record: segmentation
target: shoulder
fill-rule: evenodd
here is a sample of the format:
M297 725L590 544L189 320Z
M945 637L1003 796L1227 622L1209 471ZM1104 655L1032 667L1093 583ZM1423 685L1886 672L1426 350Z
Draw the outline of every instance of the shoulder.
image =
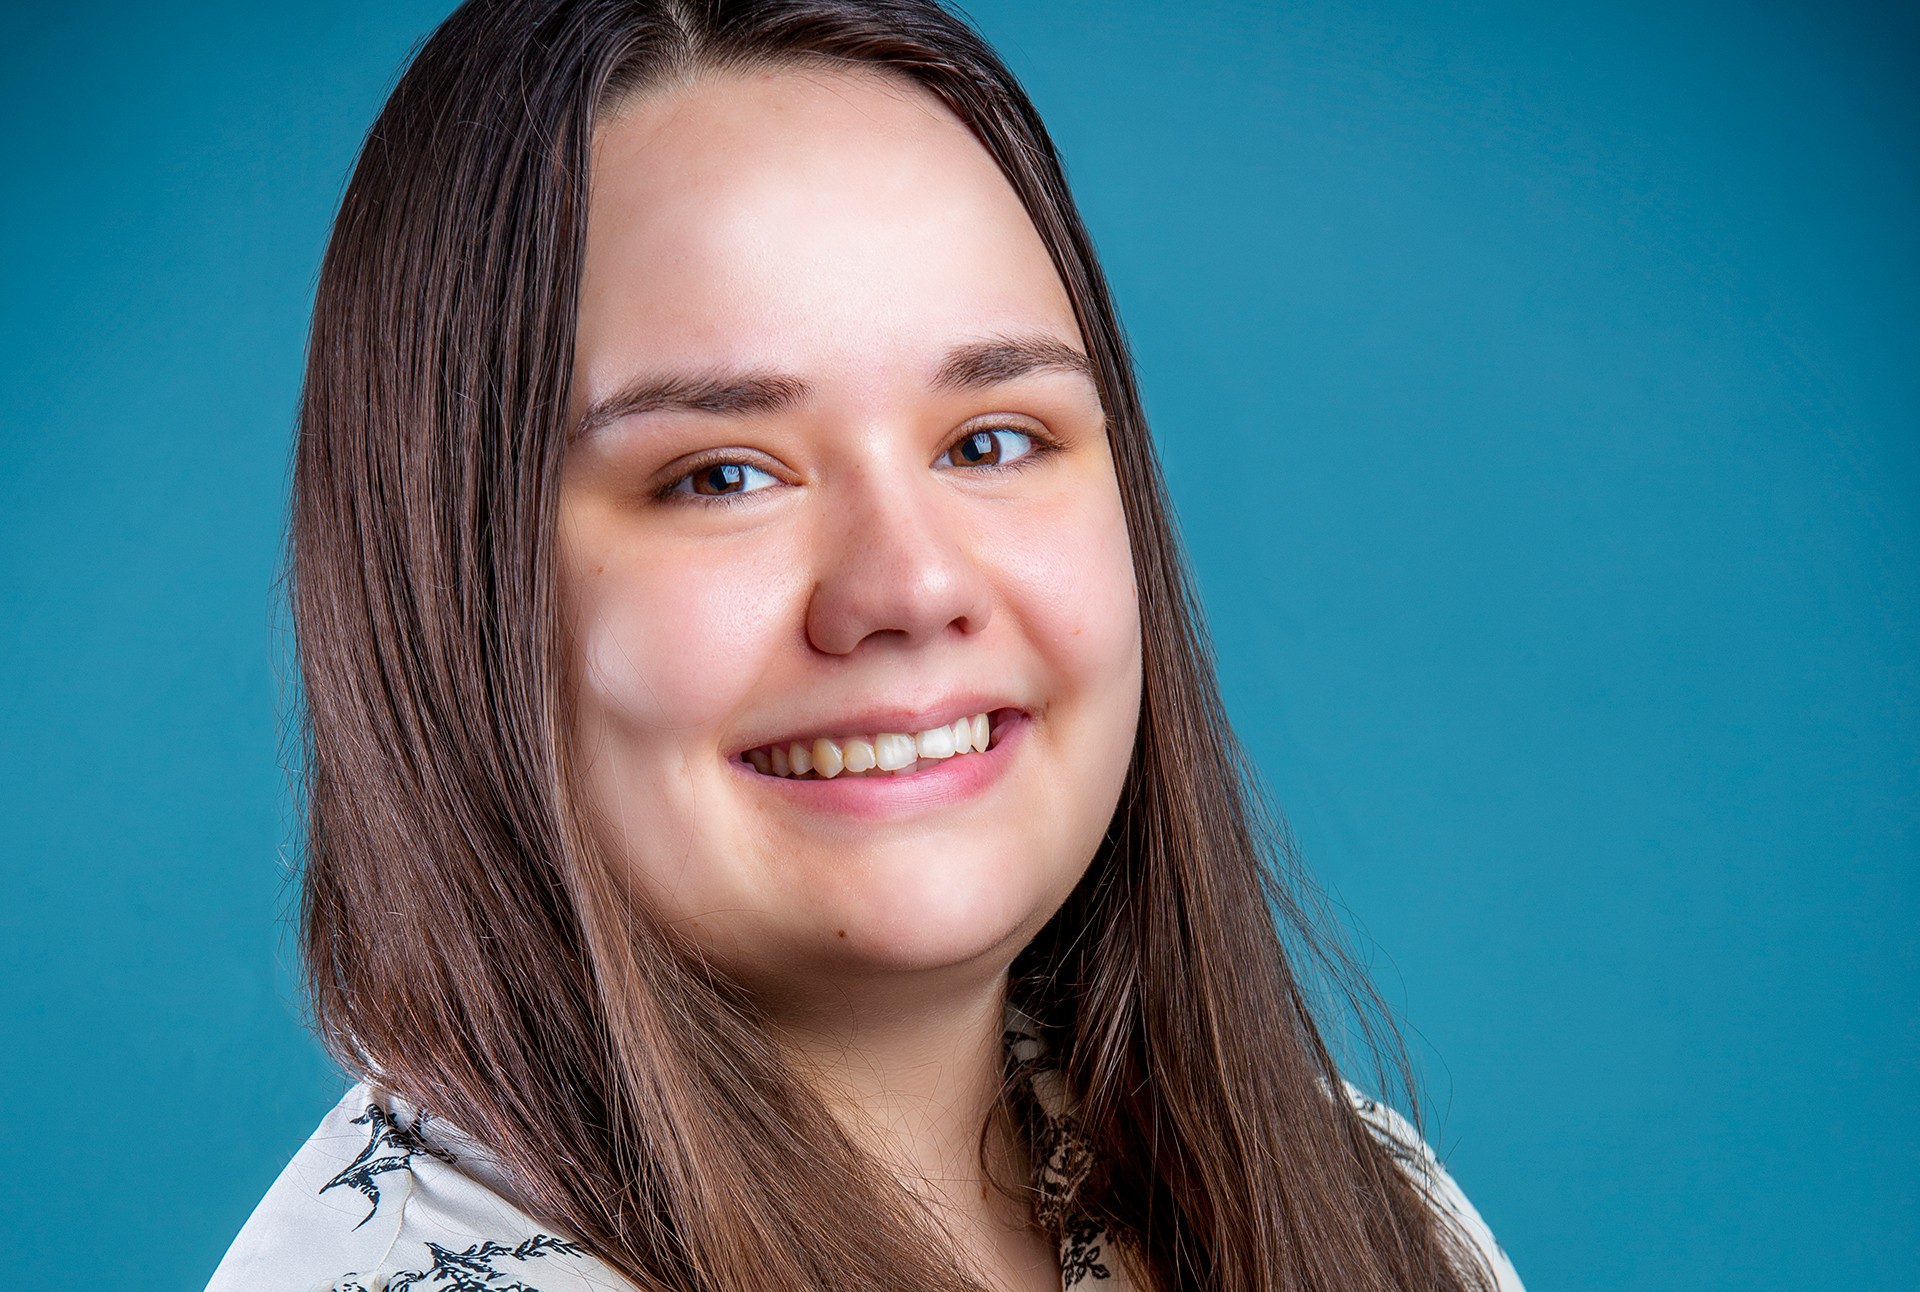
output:
M1393 1109L1364 1095L1349 1084L1346 1088L1347 1097L1358 1115L1424 1194L1453 1235L1482 1262L1491 1275L1496 1292L1524 1292L1515 1268L1478 1212L1409 1121Z
M351 1088L282 1171L240 1232L213 1277L206 1292L423 1292L443 1287L523 1289L527 1292L610 1292L631 1288L568 1237L538 1223L512 1203L484 1155L455 1131L363 1083Z

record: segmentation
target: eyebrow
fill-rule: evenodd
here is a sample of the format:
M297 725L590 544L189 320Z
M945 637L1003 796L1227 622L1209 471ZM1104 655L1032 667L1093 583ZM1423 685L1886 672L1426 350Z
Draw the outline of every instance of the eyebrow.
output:
M801 402L811 394L811 385L798 378L776 372L747 372L732 374L644 377L595 402L583 414L573 434L578 439L625 417L657 411L699 412L740 416L778 412ZM950 351L935 374L933 386L946 390L979 390L1045 371L1075 373L1094 381L1093 364L1079 348L1047 337L997 337L961 345Z
M1047 337L999 337L960 346L951 351L936 375L934 383L937 388L961 390L986 388L1040 371L1066 371L1094 380L1094 372L1088 357L1078 348Z
M745 415L775 412L803 401L811 387L799 379L772 373L747 373L738 375L697 377L676 376L641 378L588 407L575 430L575 438L585 436L613 422L629 416L656 411L685 411Z

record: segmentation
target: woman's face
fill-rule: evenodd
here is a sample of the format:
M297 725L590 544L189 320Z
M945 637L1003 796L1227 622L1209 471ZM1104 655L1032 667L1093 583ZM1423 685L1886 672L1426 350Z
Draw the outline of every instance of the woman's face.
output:
M890 972L1002 967L1066 898L1110 821L1132 749L1141 683L1138 613L1124 520L1099 400L1067 295L1021 204L979 142L931 96L902 82L865 72L789 70L711 77L638 99L602 124L595 145L572 409L578 429L563 472L560 554L572 649L576 766L598 836L658 914L724 970L773 1003L820 983Z

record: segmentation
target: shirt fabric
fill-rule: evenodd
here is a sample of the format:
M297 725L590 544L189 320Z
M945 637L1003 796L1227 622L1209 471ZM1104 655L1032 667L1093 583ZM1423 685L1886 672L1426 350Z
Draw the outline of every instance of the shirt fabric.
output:
M445 1123L364 1081L348 1090L272 1185L218 1267L206 1292L633 1292L632 1285L569 1237L535 1220L515 1204L506 1175L484 1148ZM1037 1036L1017 1015L1010 1015L1005 1040L1017 1070L1032 1092L1034 1151L1041 1220L1061 1234L1062 1292L1133 1292L1115 1246L1096 1221L1071 1213L1072 1194L1091 1166L1089 1150L1078 1134L1059 1076ZM1442 1216L1493 1271L1498 1292L1523 1292L1520 1280L1479 1215L1403 1117L1347 1088L1356 1110Z

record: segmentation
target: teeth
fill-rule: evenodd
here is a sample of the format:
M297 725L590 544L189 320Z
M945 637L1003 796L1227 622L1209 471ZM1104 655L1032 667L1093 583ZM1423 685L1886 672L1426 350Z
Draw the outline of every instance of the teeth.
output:
M878 768L883 771L896 771L909 766L917 757L915 741L912 736L893 733L882 733L876 736L874 744Z
M871 771L894 772L909 770L922 760L937 761L988 749L991 731L988 715L981 713L917 733L879 733L871 737L827 738L774 744L746 751L745 760L762 774L784 777L812 776L829 780L843 773L859 774Z

